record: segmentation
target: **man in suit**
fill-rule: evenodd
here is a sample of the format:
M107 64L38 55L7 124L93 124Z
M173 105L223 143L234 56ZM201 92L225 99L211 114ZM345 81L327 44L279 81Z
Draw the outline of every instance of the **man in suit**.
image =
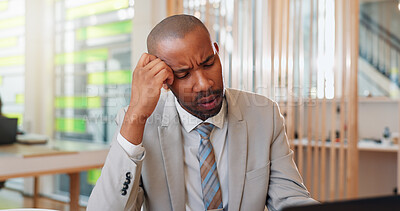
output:
M289 147L285 131L283 118L276 103L260 95L224 88L221 64L218 53L218 45L211 42L209 32L201 21L190 15L179 15L166 18L153 28L147 39L148 54L144 52L133 73L130 105L119 112L116 121L119 128L116 133L100 177L90 196L87 210L140 210L142 206L147 210L262 210L266 207L271 210L279 210L286 206L315 203L302 183L302 179L293 160L293 153ZM163 92L162 87L171 90Z

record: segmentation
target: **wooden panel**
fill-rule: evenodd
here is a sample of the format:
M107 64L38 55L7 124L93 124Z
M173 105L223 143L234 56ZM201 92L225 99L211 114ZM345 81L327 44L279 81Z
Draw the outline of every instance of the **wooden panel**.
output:
M304 137L304 128L303 126L305 122L304 111L303 88L304 90L304 65L300 65L299 66L299 87L298 110L297 112L299 117L298 124L298 138L299 142L298 155L298 167L300 172L303 176L304 168L304 151L302 145L302 141ZM291 40L289 48L294 48L294 42L295 37L299 36L299 52L298 50L299 58L299 63L304 64L304 54L303 31L301 26L297 36L296 31L297 27L296 20L299 20L299 27L303 24L301 16L302 12L302 7L299 8L299 13L293 2L293 9L294 13L292 22L293 22L292 26L293 30L293 36ZM296 58L295 50L293 54L292 62L294 62Z
M318 99L318 94L319 90L318 87L318 83L317 81L316 88L316 98L314 106L315 108L315 121L314 119L315 124L313 137L316 144L314 145L313 152L313 185L311 190L312 192L313 197L319 200L320 197L319 192L320 179L321 179L319 174L320 172L320 159L321 159L319 154L320 148L318 147L319 143L319 139L320 129L319 127L321 123L320 122L320 102ZM321 1L316 1L316 7L318 12L315 14L316 20L316 42L315 46L316 52L314 52L318 55L323 52L319 52L319 44L318 40L320 39L321 33L319 30L320 15L319 12L319 2ZM319 76L319 66L317 65L311 65L314 66L313 70L313 74L315 75L318 80ZM314 61L310 64L315 64L316 62Z
M183 11L183 0L167 0L167 16L169 16L177 14L181 14Z
M326 185L327 187L326 178L326 164L327 166L326 159L326 111L326 93L325 95L326 80L324 80L324 97L322 103L322 112L321 139L321 146L322 144L321 151L321 159L320 178L321 178L320 183L320 188L321 192L320 193L320 200L322 201L326 201Z
M331 143L330 147L329 180L329 193L328 200L334 200L336 196L336 192L337 188L336 181L337 176L336 171L336 162L337 160L335 147L336 141L336 118L337 120L336 113L336 101L338 81L338 77L337 77L339 69L339 60L340 62L339 53L339 46L340 48L339 39L339 16L338 9L335 9L335 64L333 68L334 80L334 95L332 100L331 111L331 132L330 137ZM335 1L335 8L338 8L338 3L339 2Z
M309 84L309 92L307 108L307 147L306 152L307 150L306 165L306 185L310 191L311 184L312 178L311 176L312 172L312 140L312 105L313 107L311 92L312 94L312 76L313 72L312 69L312 65L309 65L309 78L308 76ZM310 0L310 21L309 52L308 59L309 57L309 64L313 64L313 31L314 5L314 1Z
M174 14L174 8L175 0L167 0L167 16L170 16Z
M349 15L350 21L348 21L349 29L347 32L350 39L350 45L348 46L350 53L350 59L351 63L350 68L349 111L349 127L348 150L347 154L348 160L347 165L347 198L356 198L358 195L358 152L357 148L358 140L358 123L357 125L358 117L358 74L358 43L359 7L359 0L354 0L352 1L347 1L349 9Z
M290 2L291 1L287 0L285 2L286 11L285 16L285 22L286 28L285 26L286 37L285 46L286 50L285 59L285 70L287 73L287 89L286 94L287 98L288 118L288 135L290 146L292 150L294 149L294 145L293 143L294 139L295 127L295 111L294 100L295 102L294 95L294 74L293 67L289 67L289 60L290 58L293 54L293 46L288 45L293 43L290 42L290 40L293 39L293 31L290 22L291 24L290 13Z
M236 14L231 18L233 19L232 28L233 45L232 60L231 87L236 88L240 87L239 86L239 74L241 62L239 55L240 55L239 48L239 21L238 19L239 5L238 1L234 1L234 9L233 13Z
M341 45L342 55L341 59L342 61L342 90L340 102L340 138L339 161L339 176L338 180L339 186L339 194L338 199L344 199L345 177L345 156L344 152L345 126L345 99L347 95L346 91L347 87L347 80L346 75L347 71L346 60L346 47L345 49L346 41L345 30L344 28L346 15L345 9L346 7L343 0L339 0L340 6L337 8L341 8L341 14L339 15L341 19L340 24L341 22L341 37L342 41Z
M320 188L320 198L318 198L322 201L326 201L326 185L327 187L326 178L326 164L327 166L326 159L326 95L327 83L326 85L327 77L326 79L327 72L327 68L330 68L328 67L322 69L323 81L323 95L322 104L321 111L322 109L321 118L321 132L320 130L321 138L320 136L321 143L320 174L320 184L319 182ZM322 17L321 19L322 19L324 27L328 27L326 21L326 17ZM324 13L326 13L327 8L325 3L323 6ZM318 53L321 54L326 54L326 45L325 48L324 52Z

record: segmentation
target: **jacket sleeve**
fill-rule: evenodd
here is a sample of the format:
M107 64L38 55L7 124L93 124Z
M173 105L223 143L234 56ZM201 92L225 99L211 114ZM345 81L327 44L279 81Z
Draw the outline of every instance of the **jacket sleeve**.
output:
M117 136L120 130L121 124L120 124L123 120L125 112L122 108L117 115L116 121L118 128L114 135L109 152L99 178L94 188L93 189L88 202L87 211L94 211L103 210L105 211L140 210L143 202L144 192L140 184L141 170L142 162L145 156L144 156L139 160L132 160L117 141Z
M319 203L311 198L309 193L303 183L303 181L293 160L293 151L290 149L285 130L284 120L276 103L274 105L274 130L273 139L271 145L271 167L269 187L266 201L266 205L269 210L282 210L284 207L317 203Z

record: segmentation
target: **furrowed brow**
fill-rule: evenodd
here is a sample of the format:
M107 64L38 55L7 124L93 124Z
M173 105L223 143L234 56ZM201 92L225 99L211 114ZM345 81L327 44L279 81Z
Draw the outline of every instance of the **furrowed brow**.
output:
M199 64L202 65L203 65L212 59L215 55L213 54L209 56L208 56L204 61Z
M174 69L173 72L185 72L190 70L192 68L187 68L186 67L182 68L178 69L180 68L176 69Z

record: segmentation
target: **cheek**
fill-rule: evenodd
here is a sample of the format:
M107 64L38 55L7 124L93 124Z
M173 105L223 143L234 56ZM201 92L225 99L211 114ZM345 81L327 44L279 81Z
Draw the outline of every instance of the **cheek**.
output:
M220 66L216 66L218 67L214 67L216 68L212 70L210 75L209 75L212 80L215 84L214 85L218 86L222 84L223 77L222 76L222 71Z
M179 99L185 101L185 102L189 102L192 101L193 96L191 84L186 81L175 79L174 83L170 86L171 90L176 94Z

